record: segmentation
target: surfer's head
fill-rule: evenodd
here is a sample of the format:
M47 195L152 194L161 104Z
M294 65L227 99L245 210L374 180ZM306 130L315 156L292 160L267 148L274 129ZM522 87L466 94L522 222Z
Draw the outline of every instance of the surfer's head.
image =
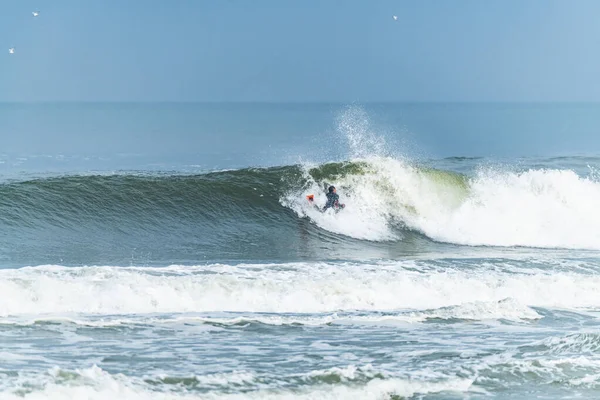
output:
M336 192L336 188L333 186L329 186L328 191L330 193L334 193Z

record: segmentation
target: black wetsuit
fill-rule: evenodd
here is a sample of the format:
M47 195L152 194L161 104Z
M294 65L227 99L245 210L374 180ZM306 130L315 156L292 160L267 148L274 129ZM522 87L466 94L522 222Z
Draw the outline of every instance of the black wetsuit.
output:
M328 208L332 208L336 210L344 207L344 205L339 203L339 197L340 196L335 193L331 192L326 194L327 200L327 201L322 211L326 211Z

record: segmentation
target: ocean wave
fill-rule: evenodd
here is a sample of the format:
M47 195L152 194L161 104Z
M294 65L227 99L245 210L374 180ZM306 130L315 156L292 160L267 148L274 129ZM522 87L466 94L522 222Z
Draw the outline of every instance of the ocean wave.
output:
M308 314L268 314L252 312L242 313L226 313L220 312L221 315L212 315L188 313L166 314L159 316L140 316L104 315L100 317L89 316L49 315L34 317L5 317L0 321L0 325L26 326L56 324L71 324L84 327L105 328L139 326L172 326L198 324L202 324L220 327L244 327L256 324L272 326L317 326L342 324L378 326L385 326L398 323L420 323L439 320L460 322L465 321L503 320L512 321L525 321L541 319L541 315L531 308L522 305L510 298L503 301L466 303L457 306L445 307L438 309L419 311L385 312L378 311L366 312L343 312Z
M496 246L522 246L548 248L600 249L600 215L594 210L600 199L600 183L591 178L583 178L571 170L537 169L515 172L491 168L481 169L469 177L448 171L436 170L394 158L368 158L339 169L340 174L329 173L327 181L337 186L347 206L342 214L318 213L303 200L306 194L316 194L316 201L320 204L325 202L320 179L311 180L315 175L312 169L306 168L305 177L311 184L299 191L292 191L282 200L283 204L293 209L298 215L308 217L323 229L357 238L377 241L402 239L397 228L421 233L434 240L454 244Z
M79 398L99 400L109 399L113 400L128 399L144 400L241 399L344 399L353 398L383 400L391 397L410 398L416 395L444 392L468 392L472 384L472 380L461 378L438 379L433 381L395 378L382 379L379 374L374 374L367 368L360 369L352 366L345 368L335 368L324 371L316 371L300 376L291 377L288 379L301 384L290 388L270 387L264 380L258 379L252 374L240 372L197 377L185 377L131 378L121 374L113 375L96 366L90 368L78 370L51 369L48 373L29 376L22 374L1 385L3 399L50 399L57 400ZM281 385L282 377L276 382ZM214 390L215 386L222 390ZM205 389L213 389L208 393Z
M79 267L44 266L0 271L0 289L4 295L0 300L0 315L10 316L81 313L93 315L214 312L289 313L321 313L343 311L400 311L421 310L419 314L396 314L396 318L423 320L435 318L478 319L495 318L520 319L537 318L537 314L527 307L600 308L597 292L600 278L592 275L556 271L521 273L504 272L486 268L475 270L415 269L415 263L408 262L381 266L376 265L312 263L232 265L213 264L193 267L174 266L169 268Z
M78 232L80 238L107 232L119 235L126 233L139 237L178 236L194 235L198 227L215 232L215 237L225 240L227 235L239 235L238 229L245 226L268 228L282 237L295 235L298 230L298 217L307 218L323 231L355 239L374 241L404 241L416 233L435 241L474 246L520 246L554 248L600 249L600 216L594 209L600 201L600 184L593 179L581 177L571 170L537 169L515 172L489 168L479 170L472 176L436 169L401 159L386 157L367 157L346 162L223 171L195 175L131 174L68 176L0 184L0 223L6 235L19 236L19 229L28 229ZM325 201L324 186L334 184L347 208L341 213L321 213L306 201L306 195L313 194L317 205L322 206ZM317 230L308 230L309 235L320 235Z

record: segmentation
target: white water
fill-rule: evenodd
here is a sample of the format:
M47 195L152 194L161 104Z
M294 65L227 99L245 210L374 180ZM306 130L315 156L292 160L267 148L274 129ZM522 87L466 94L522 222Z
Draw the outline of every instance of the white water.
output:
M420 232L437 241L468 245L511 246L524 246L549 248L600 249L600 182L580 177L571 170L531 170L520 172L481 170L463 183L457 175L441 171L426 171L401 160L390 158L371 158L354 161L368 163L364 174L348 175L329 183L336 185L342 202L346 203L346 209L338 214L317 212L303 200L306 194L315 193L317 205L325 202L320 183L315 182L311 187L300 193L291 193L284 200L284 204L289 206L301 216L307 216L323 229L357 238L377 241L400 239L393 227L399 223Z
M320 375L338 375L343 382L352 382L359 375L369 380L365 385L341 385L331 386L320 384L312 385L299 390L271 389L261 389L245 393L228 394L222 393L195 393L175 387L170 391L156 391L149 385L136 378L130 378L122 374L112 375L96 366L82 370L65 371L55 368L40 376L24 376L10 382L2 383L2 398L9 400L23 399L30 400L46 399L51 400L83 399L92 400L177 400L210 399L236 400L240 399L328 399L332 400L354 398L378 400L388 399L391 394L407 397L417 394L435 393L444 391L455 392L464 392L469 390L473 381L468 379L451 378L433 381L421 380L410 380L394 378L385 380L369 377L368 371L357 371L357 367L335 368L325 371L317 371L297 378L308 381ZM230 385L252 384L255 377L247 373L234 373L225 375L198 377L203 385L226 387ZM27 388L25 395L10 394L23 387Z
M600 298L597 294L600 276L569 272L533 270L524 273L497 270L493 268L463 269L421 267L409 261L384 265L305 263L270 265L214 265L191 267L147 268L91 267L72 268L56 266L47 266L0 271L0 315L7 316L82 313L87 314L143 314L154 313L237 312L315 313L364 310L369 311L398 311L398 320L423 320L429 318L451 318L484 319L490 318L527 319L536 318L536 313L528 307L600 308ZM424 311L417 314L405 314L411 310Z
M66 370L56 367L43 372L21 372L16 378L4 380L0 383L0 394L3 399L52 400L82 399L95 400L167 400L217 399L230 400L255 399L332 399L361 399L384 400L393 395L408 398L441 392L454 397L469 394L476 398L486 398L486 391L477 386L484 382L496 381L498 376L510 377L512 383L527 382L533 375L542 382L552 382L559 380L574 388L578 387L597 388L597 379L600 374L600 362L593 357L573 355L553 359L525 358L515 357L510 351L485 357L462 371L461 375L472 375L468 377L460 377L449 371L445 373L426 368L409 379L368 365L360 367L351 365L284 376L267 376L241 370L227 373L206 374L192 377L201 388L211 388L210 392L196 392L193 387L175 384L155 386L147 381L160 382L163 376L147 375L143 378L110 373L94 365L86 369ZM297 382L302 387L291 389L281 388L282 384L289 381ZM321 383L325 377L335 377L340 381L334 385ZM233 387L247 389L236 393L222 391Z

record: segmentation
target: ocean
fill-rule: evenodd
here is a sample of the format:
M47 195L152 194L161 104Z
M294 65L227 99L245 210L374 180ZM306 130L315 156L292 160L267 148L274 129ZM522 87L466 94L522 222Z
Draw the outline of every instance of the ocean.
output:
M0 103L0 399L178 400L183 399L596 399L600 397L600 145L600 104L262 104ZM313 193L317 204L324 205L327 185L336 185L344 211L320 213L305 198Z

